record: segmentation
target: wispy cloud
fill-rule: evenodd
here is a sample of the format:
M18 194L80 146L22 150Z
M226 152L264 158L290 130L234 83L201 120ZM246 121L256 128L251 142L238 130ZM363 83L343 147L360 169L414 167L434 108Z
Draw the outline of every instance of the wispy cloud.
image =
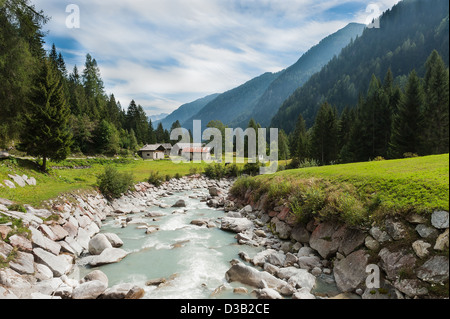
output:
M168 113L182 104L212 93L220 93L237 86L267 71L275 72L290 66L305 52L323 38L343 27L350 22L364 22L368 14L365 10L370 1L360 0L147 0L73 0L80 8L80 29L67 29L65 23L68 14L65 10L68 3L57 0L31 0L37 7L44 10L53 19L44 27L50 31L47 37L48 49L53 41L65 57L70 69L76 64L82 70L85 53L91 53L98 61L108 94L113 92L125 108L133 98L144 107L149 114ZM383 12L399 0L375 0Z

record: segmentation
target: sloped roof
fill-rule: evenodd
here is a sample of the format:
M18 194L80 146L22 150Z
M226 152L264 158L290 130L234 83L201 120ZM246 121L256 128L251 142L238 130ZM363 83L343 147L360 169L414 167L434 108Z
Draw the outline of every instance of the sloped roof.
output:
M150 151L158 151L156 150L164 151L164 147L160 144L152 144L150 145L145 145L142 149L138 150L141 152Z

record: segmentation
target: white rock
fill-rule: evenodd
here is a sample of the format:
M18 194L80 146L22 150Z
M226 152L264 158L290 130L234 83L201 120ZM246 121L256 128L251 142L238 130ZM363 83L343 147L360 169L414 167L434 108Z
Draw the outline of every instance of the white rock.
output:
M93 256L94 258L88 263L92 266L99 266L107 264L115 263L119 262L124 258L127 256L127 252L122 249L118 248L107 248L98 256Z
M122 247L124 243L123 242L119 237L117 234L113 233L106 233L104 234L110 243L111 243L112 247L117 248Z
M102 294L103 294L107 287L103 282L96 280L92 281L89 281L81 284L73 290L72 297L74 299L96 299Z
M22 177L18 175L14 175L8 174L8 177L14 180L14 181L17 185L21 187L25 187L26 185L26 184Z
M68 273L72 268L72 264L70 264L64 255L57 256L40 248L33 249L33 253L36 257L38 261L49 267L53 271L54 276L59 277L63 275Z
M316 297L312 294L308 290L307 288L303 288L293 294L292 299L305 300L316 299Z
M17 251L16 256L13 261L10 261L9 264L10 268L16 271L21 274L34 274L34 258L32 254L27 253L19 251Z
M43 281L46 280L53 278L53 273L51 269L45 265L44 265L40 263L35 263L35 277L39 280Z
M61 246L43 235L42 233L33 227L28 227L31 232L32 238L32 242L36 245L50 252L55 255L58 255L61 249Z
M283 299L281 295L275 290L270 288L263 288L265 289L261 289L255 290L256 295L258 299Z
M92 238L89 242L89 253L93 255L100 255L104 250L108 248L112 248L112 246L110 242L107 237L103 234L98 234Z
M294 287L297 287L309 289L309 292L315 286L316 278L315 276L311 274L307 271L303 269L299 269L294 267L285 267L287 268L282 268L278 271L277 276L282 279L287 279L290 284Z

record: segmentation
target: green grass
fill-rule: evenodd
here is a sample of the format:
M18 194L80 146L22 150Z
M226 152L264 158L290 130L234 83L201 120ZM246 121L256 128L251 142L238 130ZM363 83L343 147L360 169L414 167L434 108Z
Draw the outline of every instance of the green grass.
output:
M159 161L147 161L131 159L87 159L67 160L60 163L49 163L49 167L67 167L63 169L51 169L49 173L45 174L39 171L38 167L33 161L13 158L0 161L0 184L5 179L9 179L7 174L14 174L25 175L36 178L37 182L37 186L27 186L23 188L10 189L6 187L0 189L0 197L8 199L20 204L29 204L36 207L40 207L44 201L55 198L62 194L72 192L78 190L86 190L88 191L96 189L97 177L104 172L105 165L110 165L116 168L120 172L127 172L132 174L133 178L136 183L148 180L151 172L160 172L163 176L167 175L171 177L188 175L193 172L201 173L207 165L206 163L195 164L193 163L186 163L176 164L169 160ZM88 167L83 169L74 169L71 167Z
M369 162L319 167L313 167L294 170L286 170L273 175L260 176L251 180L239 180L234 189L235 194L245 194L245 188L253 188L253 195L256 199L265 193L269 194L270 203L274 205L289 201L293 212L299 219L317 216L325 218L336 217L341 218L351 223L356 224L389 214L404 214L412 211L425 214L438 210L449 210L449 154L397 160Z

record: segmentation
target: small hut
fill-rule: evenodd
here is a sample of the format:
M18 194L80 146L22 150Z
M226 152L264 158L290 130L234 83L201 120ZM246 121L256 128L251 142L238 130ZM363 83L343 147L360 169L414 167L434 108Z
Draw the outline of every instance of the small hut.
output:
M141 157L145 160L149 159L156 160L161 160L165 158L165 148L160 144L154 144L150 145L146 145L141 149L138 152Z

